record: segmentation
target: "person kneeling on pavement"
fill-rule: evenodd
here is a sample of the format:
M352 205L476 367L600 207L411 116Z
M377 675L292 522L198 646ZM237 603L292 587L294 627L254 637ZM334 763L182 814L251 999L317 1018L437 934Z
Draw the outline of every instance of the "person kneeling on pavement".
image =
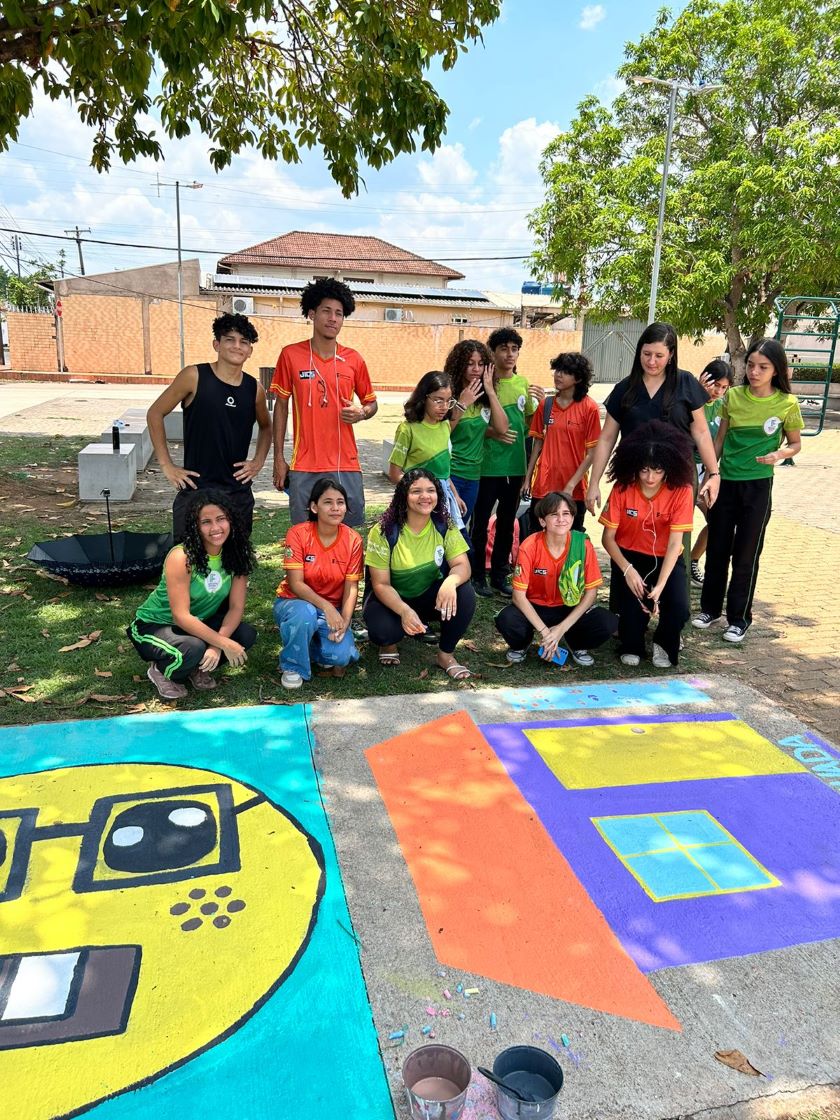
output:
M578 508L571 494L552 491L537 502L533 511L543 531L529 536L519 547L512 582L512 603L501 610L495 619L496 628L509 646L506 659L513 664L524 661L535 631L539 638L539 654L550 663L564 644L578 666L592 666L594 662L590 649L600 646L616 633L619 621L606 609L595 605L598 586L603 582L593 546L584 533L571 530Z
M126 631L142 659L150 663L146 674L163 699L174 700L187 696L186 680L197 690L211 690L218 684L212 674L219 666L223 655L232 666L243 666L258 634L253 626L243 621L248 576L255 566L254 553L239 514L226 493L209 489L197 491L185 512L185 539L168 553L159 584L137 610L136 616Z
M295 689L311 679L313 662L335 678L344 676L347 666L360 658L351 627L363 566L363 545L360 535L343 522L350 511L347 492L341 483L330 477L317 480L310 493L308 521L290 526L283 547L285 577L278 588L273 610L283 646L280 655L281 682L284 688Z

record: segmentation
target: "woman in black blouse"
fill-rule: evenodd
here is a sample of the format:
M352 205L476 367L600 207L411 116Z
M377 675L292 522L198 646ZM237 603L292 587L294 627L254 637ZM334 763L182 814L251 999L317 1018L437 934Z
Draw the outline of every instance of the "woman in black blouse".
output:
M600 438L594 453L586 497L586 507L594 514L601 503L600 480L619 438L628 435L651 420L662 420L692 437L705 470L704 483L701 493L710 508L716 499L720 482L715 453L704 412L708 396L702 384L691 374L677 367L677 334L669 323L652 323L644 331L639 340L630 374L616 385L605 402L606 414Z

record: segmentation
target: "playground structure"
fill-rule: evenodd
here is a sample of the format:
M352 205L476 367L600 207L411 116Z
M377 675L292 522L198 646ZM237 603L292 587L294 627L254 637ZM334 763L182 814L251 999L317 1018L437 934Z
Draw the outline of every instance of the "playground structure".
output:
M783 344L787 353L793 382L792 389L799 400L806 426L801 435L808 437L819 435L824 427L840 328L840 297L784 296L776 299L774 306L777 318L776 338Z

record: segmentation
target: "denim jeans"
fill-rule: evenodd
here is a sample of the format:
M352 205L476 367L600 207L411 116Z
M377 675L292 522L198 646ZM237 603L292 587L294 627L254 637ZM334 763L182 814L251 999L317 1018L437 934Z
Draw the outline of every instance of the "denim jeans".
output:
M274 601L273 614L280 633L282 647L279 660L280 670L298 672L305 681L312 678L312 662L326 666L346 666L358 660L359 654L350 627L339 642L330 640L328 626L323 612L311 604L299 599L278 598Z

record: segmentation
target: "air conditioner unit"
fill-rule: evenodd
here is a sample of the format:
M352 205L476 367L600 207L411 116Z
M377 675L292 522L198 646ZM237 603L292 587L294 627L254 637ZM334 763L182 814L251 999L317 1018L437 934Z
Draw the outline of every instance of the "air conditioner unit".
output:
M401 322L404 318L404 311L400 308L385 308L384 315L385 321L392 322Z
M245 296L234 296L232 300L232 309L234 313L246 315L252 314L254 310L254 298Z

